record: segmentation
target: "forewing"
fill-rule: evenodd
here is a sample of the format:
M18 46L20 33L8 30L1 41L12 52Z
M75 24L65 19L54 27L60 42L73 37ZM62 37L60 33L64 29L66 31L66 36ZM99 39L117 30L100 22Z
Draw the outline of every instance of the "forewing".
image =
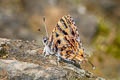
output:
M49 39L49 43L48 46L50 47L51 51L55 53L56 55L56 53L60 53L60 54L62 58L71 60L75 58L79 55L80 50L82 46L79 35L77 28L74 21L73 20L70 15L66 15L68 16L63 16L58 22L55 28L53 29L52 34ZM81 57L82 52L80 55Z

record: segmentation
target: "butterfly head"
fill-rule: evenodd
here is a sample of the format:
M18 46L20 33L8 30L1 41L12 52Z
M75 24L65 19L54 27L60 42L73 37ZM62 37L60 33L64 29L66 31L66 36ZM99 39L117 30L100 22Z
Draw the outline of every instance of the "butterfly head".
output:
M42 41L44 45L47 45L48 43L48 39L50 38L46 37L43 37Z

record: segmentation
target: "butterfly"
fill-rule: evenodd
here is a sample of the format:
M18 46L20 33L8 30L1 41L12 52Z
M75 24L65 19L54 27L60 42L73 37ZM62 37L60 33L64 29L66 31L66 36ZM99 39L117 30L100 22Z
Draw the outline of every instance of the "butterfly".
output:
M44 48L43 52L45 56L54 55L56 56L58 61L64 60L69 62L73 62L73 63L77 62L81 63L82 61L86 60L86 55L85 57L84 49L82 45L82 42L81 42L77 27L74 20L73 19L70 15L66 15L64 16L60 19L55 27L52 32L49 38L47 34L46 38L45 36L42 41L45 47Z

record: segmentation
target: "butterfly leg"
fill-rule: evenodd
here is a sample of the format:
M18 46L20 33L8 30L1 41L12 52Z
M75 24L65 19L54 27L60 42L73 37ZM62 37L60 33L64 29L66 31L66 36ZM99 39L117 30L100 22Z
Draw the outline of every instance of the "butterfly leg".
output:
M44 57L51 55L50 54L50 50L48 46L45 46L43 51Z
M57 53L56 54L57 58L56 62L59 67L60 60L61 62L61 57L59 56L61 56L59 52Z
M44 48L43 53L45 56L46 50L46 49Z

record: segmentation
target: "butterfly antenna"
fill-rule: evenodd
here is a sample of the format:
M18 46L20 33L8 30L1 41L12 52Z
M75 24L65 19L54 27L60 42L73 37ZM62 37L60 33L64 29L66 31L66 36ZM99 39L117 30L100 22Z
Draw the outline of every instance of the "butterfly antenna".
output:
M92 63L92 62L88 60L88 62L92 67L94 71L95 67Z
M45 21L46 21L45 16L43 18L43 23L45 27L46 33L47 38L48 37L48 33Z

